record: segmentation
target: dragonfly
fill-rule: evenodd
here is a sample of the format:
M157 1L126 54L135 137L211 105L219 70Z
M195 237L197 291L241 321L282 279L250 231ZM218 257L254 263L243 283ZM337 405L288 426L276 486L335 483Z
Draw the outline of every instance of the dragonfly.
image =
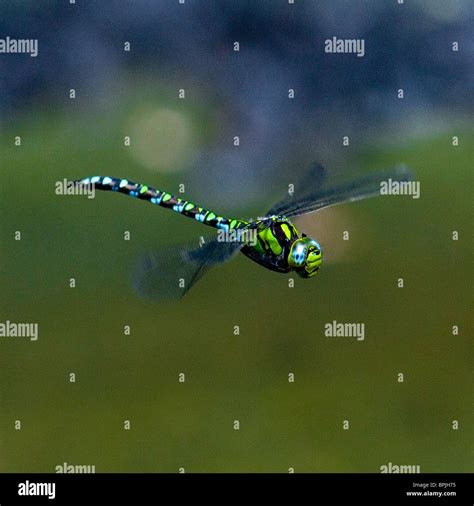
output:
M210 227L226 232L228 237L234 237L239 240L223 240L220 235L203 244L191 246L172 246L147 254L140 263L134 275L133 286L139 294L155 300L182 298L209 269L232 259L240 252L259 265L278 273L295 273L305 279L314 277L320 270L323 259L322 248L316 240L299 231L293 222L294 218L339 204L357 201L381 195L381 184L389 180L399 182L410 181L413 177L412 171L403 164L390 169L369 174L341 184L333 185L326 184L326 170L320 164L314 164L294 189L302 189L287 194L285 198L271 207L264 216L254 219L243 219L229 218L165 191L125 179L106 176L94 176L75 181L77 185L92 186L96 189L121 193L173 211ZM247 239L253 237L253 242Z

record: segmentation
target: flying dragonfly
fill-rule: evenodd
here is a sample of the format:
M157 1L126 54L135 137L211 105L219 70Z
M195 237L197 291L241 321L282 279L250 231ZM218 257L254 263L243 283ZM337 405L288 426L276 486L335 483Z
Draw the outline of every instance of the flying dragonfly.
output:
M313 278L321 267L323 256L319 243L298 230L291 220L296 217L342 203L356 201L380 195L381 183L391 180L401 182L413 179L413 173L406 166L398 166L388 170L374 173L343 184L332 186L325 186L326 172L322 166L315 164L301 181L299 187L303 189L297 197L289 194L281 201L272 206L264 216L254 220L228 218L170 193L124 179L105 176L95 176L75 181L79 185L94 185L95 189L118 192L174 211L203 224L228 233L232 231L240 232L240 237L247 237L242 232L253 232L256 241L222 241L217 237L200 246L186 247L172 246L147 255L141 263L134 278L135 289L141 294L153 299L180 298L213 266L226 262L240 252L263 267L279 273L295 272L302 278Z

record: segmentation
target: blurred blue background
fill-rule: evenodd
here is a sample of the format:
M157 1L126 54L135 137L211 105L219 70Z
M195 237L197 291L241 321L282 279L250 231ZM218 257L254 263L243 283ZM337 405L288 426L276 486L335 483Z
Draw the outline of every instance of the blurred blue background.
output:
M417 464L426 472L473 470L468 448L472 437L472 355L471 351L472 247L468 239L472 226L473 5L470 1L373 0L279 1L80 1L4 2L0 5L0 37L38 38L39 56L0 54L1 271L0 321L39 322L39 341L0 339L0 471L52 471L60 462L95 464L97 471L244 471L377 472L384 463ZM129 287L130 271L136 259L146 250L189 241L210 233L184 217L115 195L98 194L94 200L54 195L55 182L98 174L130 178L174 193L184 183L187 198L226 215L248 217L264 212L316 160L327 165L330 179L344 179L401 162L411 165L421 186L421 199L387 198L332 209L299 219L298 225L321 242L327 261L317 279L299 281L289 290L287 278L267 271L241 257L209 274L179 303L154 304L138 298ZM366 323L365 342L325 338L324 324L333 320ZM324 53L324 41L331 37L365 39L365 56ZM235 419L241 420L241 431L232 430ZM123 430L123 420L131 420L131 431ZM396 288L399 276L405 279L405 288ZM186 373L186 383L178 383L178 373ZM405 383L397 383L397 373L405 373ZM14 420L22 420L22 430L14 430ZM123 241L124 231L131 231L131 242ZM350 420L350 431L342 430L343 420ZM76 384L68 382L71 371L77 374ZM240 325L241 336L233 336L234 325ZM452 430L452 420L459 420L460 430ZM455 229L461 240L451 240Z

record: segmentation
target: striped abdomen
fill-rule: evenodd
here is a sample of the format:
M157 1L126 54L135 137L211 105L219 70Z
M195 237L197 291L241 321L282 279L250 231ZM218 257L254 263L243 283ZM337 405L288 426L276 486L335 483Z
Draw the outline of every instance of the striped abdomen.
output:
M78 184L87 185L93 184L96 189L108 191L116 191L140 199L148 201L156 205L167 208L191 218L209 226L225 230L236 228L241 228L249 223L242 220L230 219L222 217L211 211L201 208L193 203L180 198L167 192L155 189L146 185L135 183L126 179L114 178L106 176L95 176L76 181Z

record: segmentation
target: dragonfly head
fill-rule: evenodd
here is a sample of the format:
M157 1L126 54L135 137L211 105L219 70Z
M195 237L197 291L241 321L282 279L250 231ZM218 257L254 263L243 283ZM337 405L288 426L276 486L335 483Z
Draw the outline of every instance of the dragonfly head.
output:
M314 276L318 271L322 262L322 254L321 249L317 241L308 237L303 234L303 237L296 240L292 244L288 258L288 262L290 266L300 277L307 278Z

